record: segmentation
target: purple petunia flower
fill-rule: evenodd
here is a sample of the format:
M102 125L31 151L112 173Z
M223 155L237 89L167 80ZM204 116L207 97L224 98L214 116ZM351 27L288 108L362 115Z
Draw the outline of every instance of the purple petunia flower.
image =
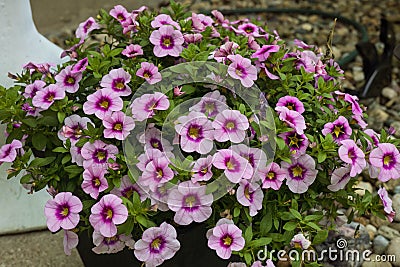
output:
M186 116L182 116L178 118L178 124L175 125L175 131L179 134L180 138L180 145L182 150L186 152L193 152L195 151L201 154L206 154L212 150L213 146L213 132L214 132L211 121L207 120L209 119L202 113L193 111Z
M192 13L191 19L192 21L192 26L195 30L199 32L203 32L206 28L207 27L212 27L213 21L214 20L210 17L203 14L200 14Z
M83 206L79 198L75 196L73 196L71 192L60 192L52 199L48 200L45 206L44 211L47 220L47 224L48 228L51 232L56 232L61 228L67 230L75 228L79 222L79 212L82 211Z
M154 28L159 28L163 26L164 25L169 25L174 26L177 30L181 30L180 24L173 20L172 19L169 15L165 14L161 14L157 16L156 16L152 22L151 21L151 26Z
M126 47L121 53L123 55L124 55L129 58L133 58L140 55L143 55L143 51L141 46L136 44L131 44L127 46Z
M220 94L220 93L217 89L216 91L210 92L204 95L198 103L193 106L189 108L189 111L195 111L204 113L208 118L210 118L214 117L218 114L227 109L228 109L228 107L226 103L226 98L225 96Z
M82 40L86 38L90 32L96 29L100 29L100 25L97 23L93 17L89 17L87 20L79 24L75 34L77 38L79 38Z
M373 145L377 147L380 142L379 139L380 138L380 134L376 133L374 130L370 129L366 129L365 131L364 129L364 133L371 137L371 138L373 142L372 144L367 138L366 140L368 144L367 151L368 149L368 151L372 149Z
M138 240L135 244L134 248L134 252L135 256L138 260L146 263L146 266L158 266L162 264L165 260L171 259L180 248L180 244L177 238L177 234L175 228L171 225L164 222L158 227L152 227L145 230L142 235L142 239Z
M87 101L83 105L83 110L87 115L93 114L101 120L105 118L107 114L113 111L120 111L123 106L123 101L120 96L116 95L114 91L110 90L106 90L102 89L103 90L99 90L92 94L87 96Z
M200 158L196 161L195 162L192 169L192 176L191 181L194 183L201 181L207 181L211 179L213 174L211 170L213 161L213 156L209 155L208 154L207 158Z
M0 150L0 165L5 162L12 162L16 159L18 152L19 149L22 149L22 145L21 141L17 140L13 140L10 144L6 144L1 147Z
M355 96L345 93L339 91L335 91L334 93L345 100L346 102L350 103L352 107L352 111L353 115L361 116L362 118L363 112L358 102L358 100L359 100L357 96Z
M98 196L100 192L102 192L108 188L108 183L106 178L105 177L106 170L100 165L95 165L91 166L88 166L83 173L83 181L81 186L84 192L90 195L92 198L97 199Z
M215 129L214 133L214 137L216 141L221 142L225 142L229 140L234 143L240 143L245 139L246 135L246 131L249 127L249 123L247 117L241 113L237 110L224 110L217 115L212 123L212 125Z
M100 140L95 140L94 143L86 142L82 148L81 150L81 154L84 159L83 165L86 169L89 166L96 165L100 165L106 168L108 164L108 161L110 158L115 160L117 156L115 156L118 152L118 148L115 146L111 144L107 144Z
M241 205L249 207L249 211L250 216L254 216L258 214L258 210L262 209L262 204L264 196L264 195L259 185L255 183L250 183L249 181L243 180L240 183L238 188L236 192L236 196L238 201Z
M384 187L383 187L378 190L378 194L381 200L384 207L384 210L387 215L389 222L392 222L396 214L392 207L392 200L389 198L388 193Z
M44 81L40 80L35 80L33 83L26 86L23 95L26 98L32 98L37 94L35 93L43 89L46 85L46 84Z
M285 142L285 143L289 148L293 158L297 158L302 155L306 153L306 150L309 144L309 141L305 134L299 134L295 131L290 131L292 132L285 132L279 135Z
M196 43L201 42L202 38L203 38L202 34L198 33L193 33L195 34L185 34L183 35L184 41L188 44L192 43Z
M346 118L342 116L339 116L339 118L333 122L325 123L323 131L322 129L322 133L325 137L328 134L332 134L332 136L336 143L340 144L340 141L347 139L351 136L352 132L352 130Z
M159 149L151 148L147 148L149 149L145 149L145 153L142 154L137 158L139 161L136 165L137 168L142 171L145 171L146 169L147 164L156 158L164 158L165 156Z
M338 152L340 159L346 163L350 164L351 168L350 173L350 177L355 177L358 173L359 175L366 166L366 163L365 156L363 152L356 144L353 140L347 139L347 140L340 141L342 145L339 147Z
M286 176L286 172L280 168L280 167L277 163L273 162L268 165L268 166L263 168L259 168L257 171L257 175L261 178L262 188L266 189L271 188L274 190L279 190Z
M150 126L146 129L144 134L143 134L138 138L140 143L144 144L145 148L145 150L152 149L157 149L161 151L162 152L169 152L173 150L173 148L169 141L163 138L162 139L162 134L160 130L158 128L148 125Z
M71 143L75 144L83 134L83 130L87 129L87 124L90 123L93 125L92 121L89 118L85 117L81 117L76 114L74 114L64 119L64 126L59 130L58 134L58 138L63 141L70 139Z
M378 179L383 182L386 182L391 179L400 179L400 154L398 150L395 145L388 143L380 143L377 148L373 149L370 154L369 159L372 166L380 169Z
M243 57L242 56L237 54L238 55L228 55L227 58L232 62L228 67L228 73L231 77L235 79L239 79L244 87L249 87L253 86L255 80L257 80L257 71L256 67L251 64L251 60Z
M296 248L300 248L304 250L308 249L310 247L311 243L312 242L305 238L305 237L302 233L298 233L300 234L296 234L292 239L290 243L292 247Z
M233 28L236 33L245 35L246 36L258 36L259 34L259 27L256 25L252 23L244 23L240 25L239 24L238 29L235 29Z
M267 162L267 157L264 151L258 148L253 148L248 146L244 144L239 144L237 145L233 145L229 148L231 149L242 157L248 160L248 161L255 171L260 167L265 166Z
M125 222L128 217L128 211L126 207L122 203L122 199L112 194L107 194L101 198L99 202L93 205L91 209L91 214L89 217L89 221L95 231L99 231L104 237L112 237L117 234L117 230L116 226Z
M297 113L301 114L305 111L303 103L297 98L292 96L284 96L286 97L281 97L278 101L276 105L277 107L282 106L294 111L299 112Z
M211 54L211 58L215 59L218 62L223 63L227 60L229 55L234 55L237 48L239 48L239 46L237 43L231 42L230 43L229 41L224 44L218 49Z
M146 168L139 180L140 185L149 186L150 190L155 191L157 187L169 181L174 178L174 173L169 166L169 162L167 158L164 157L160 158L155 158L146 165Z
M307 154L305 154L296 159L292 158L290 164L287 162L282 162L281 165L286 174L286 183L290 190L294 193L299 193L297 194L305 193L308 189L309 186L313 183L316 178L318 172L315 168L315 162L313 158Z
M290 127L294 129L299 135L303 134L306 127L304 117L299 113L293 110L290 110L286 107L281 106L275 108L279 115L279 119L284 122Z
M110 10L109 14L121 23L125 22L128 18L130 15L130 13L121 5L117 5L112 9Z
M64 230L64 236L63 241L64 251L67 256L71 255L72 249L76 248L79 242L79 238L77 234L73 231L69 230Z
M62 89L67 92L72 93L74 93L78 91L79 87L79 83L82 78L82 73L78 72L76 73L72 73L72 66L67 66L58 74L54 77L56 81L56 85L58 85L60 89Z
M234 183L238 183L242 179L251 179L253 175L253 169L250 163L244 158L235 152L231 150L227 149L220 149L214 156L213 160L213 164L216 168L224 170L224 173L228 180Z
M81 148L76 146L72 144L70 150L71 158L71 162L74 163L79 166L83 166L84 159L81 154Z
M162 25L159 29L152 32L150 36L150 42L154 45L153 52L156 57L164 57L168 55L175 57L179 56L183 49L184 38L182 34L179 30L175 30L173 26L167 25Z
M168 206L171 210L175 212L174 220L177 224L182 225L188 225L194 221L197 222L202 222L206 220L211 216L212 212L211 206L213 202L213 198L212 194L206 194L206 186L195 183L191 181L186 181L181 183L172 189L169 195L168 202Z
M278 52L280 47L279 45L264 45L254 53L252 54L251 58L256 58L261 62L266 61L272 52Z
M146 193L142 190L140 186L136 184L133 184L128 175L124 175L121 180L121 182L120 187L114 187L110 192L110 193L118 196L121 197L129 198L130 199L134 192L138 193L139 196L141 201L143 201L147 198Z
M92 248L92 251L96 253L97 254L107 254L116 253L121 251L127 246L131 249L133 249L135 243L131 236L127 236L123 234L117 235L115 235L111 237L105 237L98 231L94 231L92 236L93 240L93 244L97 247Z
M76 63L73 66L72 64L71 73L74 74L81 73L85 70L88 65L88 60L86 56L85 58L84 58L80 60Z
M257 261L252 264L251 267L275 267L275 266L271 259L267 259L265 263L267 264L264 266L261 261Z
M162 80L162 76L161 75L158 71L158 69L153 63L143 62L141 63L141 67L136 73L137 76L143 78L150 84L154 84Z
M140 97L135 99L132 103L130 107L131 107L133 116L136 120L141 121L154 116L156 110L167 110L170 104L168 99L165 94L158 92L153 93L155 94L145 94Z
M133 118L125 115L125 113L121 111L117 111L112 113L111 116L108 116L103 119L103 124L105 128L104 133L104 137L107 138L114 138L118 140L125 140L129 134L131 130L135 128L135 123Z
M121 96L127 96L131 94L131 88L127 85L130 81L131 77L131 75L122 68L118 68L120 69L114 69L110 71L107 75L103 76L103 77L99 85L105 89L108 89L113 91L114 95Z
M208 246L212 249L216 250L218 256L223 259L228 259L231 257L232 251L239 251L243 249L245 244L245 240L242 236L242 230L235 225L230 223L224 223L216 226L212 229L212 233L208 240Z
M350 165L346 165L348 166L338 168L334 170L331 176L331 185L328 185L327 188L332 191L335 192L336 192L344 188L350 180Z
M32 103L34 107L40 108L44 110L48 109L54 102L55 100L59 100L64 99L66 95L64 89L55 84L50 84L49 86L45 87L40 91L37 91L35 96L32 99Z

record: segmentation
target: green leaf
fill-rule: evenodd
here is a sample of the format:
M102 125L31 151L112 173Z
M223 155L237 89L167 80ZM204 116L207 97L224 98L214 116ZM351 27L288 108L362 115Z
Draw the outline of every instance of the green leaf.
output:
M22 122L23 123L30 127L35 128L37 125L37 120L33 118L26 118L28 119L23 119Z
M300 220L302 220L302 216L298 211L294 209L290 209L290 213L296 218Z
M240 207L236 207L235 206L233 215L235 218L238 217L240 214Z
M62 147L58 147L52 150L53 152L64 153L68 152L68 150L66 148Z
M56 158L57 157L47 157L45 158L36 158L30 163L29 167L40 167L48 165L53 162Z
M63 112L59 111L57 114L57 116L59 123L63 123L66 116L65 112Z
M252 226L251 225L247 227L245 231L244 238L246 243L248 243L252 240L253 236Z
M319 150L318 157L318 163L321 163L325 161L327 157L327 156L326 152L321 150L320 152Z
M118 234L132 235L130 234L132 233L134 226L134 221L132 217L128 217L128 218L125 223L124 223L119 226L118 227Z
M83 209L83 210L87 210L91 208L96 202L95 200L91 199L89 200L84 200L82 201Z
M47 141L47 137L43 134L41 133L37 133L32 136L32 145L33 145L35 149L39 150L43 150L46 146Z
M26 184L30 182L32 178L32 175L31 174L27 174L23 176L22 176L20 180L21 185L22 184Z
M287 231L292 231L296 229L297 227L297 223L292 221L290 221L284 224L286 225L283 226L283 230L284 229Z
M260 231L261 235L265 235L271 231L273 225L271 213L267 213L262 219L260 223Z
M248 252L247 251L244 255L244 259L245 259L247 265L250 266L250 265L252 261L252 255Z
M261 247L269 244L272 242L272 238L268 237L261 237L261 238L254 240L250 242L250 246L253 248Z
M318 231L314 238L312 243L315 245L320 244L325 241L327 240L328 236L328 230L322 230Z
M312 228L316 230L321 230L321 229L318 225L313 222L307 222L306 224Z
M304 221L318 221L322 219L323 217L323 215L321 214L313 214L311 215L307 215L304 219Z
M72 159L71 154L69 154L65 155L62 159L61 164L63 165L70 161Z
M71 166L64 167L64 171L65 171L70 174L70 177L73 177L82 173L83 172L83 168L76 165L69 165Z

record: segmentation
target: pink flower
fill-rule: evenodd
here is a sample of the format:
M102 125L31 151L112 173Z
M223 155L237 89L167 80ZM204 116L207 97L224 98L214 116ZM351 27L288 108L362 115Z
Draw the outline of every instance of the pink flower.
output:
M101 198L99 202L92 206L91 210L91 214L89 217L89 221L95 231L99 231L103 236L107 237L111 237L117 235L117 230L116 226L125 222L128 217L128 211L126 207L122 203L122 199L112 194L107 194Z
M348 166L338 168L334 170L331 176L331 185L328 185L328 189L334 192L336 192L344 188L350 180L350 165L346 165Z
M161 137L161 131L158 129L154 127L154 125L146 129L144 134L139 137L139 142L145 145L145 150L154 149L160 150L162 152L169 152L173 150L173 148L169 141Z
M103 124L105 128L104 133L104 137L107 138L114 138L118 140L125 140L130 133L131 130L135 128L135 123L133 118L125 115L123 111L112 112L111 116L108 116L103 119Z
M212 150L213 146L213 129L212 124L204 114L198 112L192 111L186 116L182 116L178 118L178 124L175 125L175 130L180 136L180 141L181 149L186 152L193 152L195 151L201 154L206 154Z
M277 163L273 162L268 165L269 166L262 168L257 169L257 173L261 180L262 186L262 188L266 189L271 188L274 190L279 190L286 176L286 172L280 168L280 167Z
M293 110L289 110L288 108L281 106L280 107L276 107L275 109L279 114L279 119L284 122L290 127L294 129L299 135L303 134L306 127L304 117L299 113Z
M346 118L342 116L339 116L339 118L333 122L325 123L323 131L322 129L322 134L326 136L328 133L332 134L333 138L336 142L336 143L340 144L340 141L347 139L351 136L352 132L352 130Z
M229 41L224 44L217 50L213 52L211 58L213 58L218 62L226 63L225 62L229 55L234 55L238 47L239 49L239 45L237 43L231 42L230 43Z
M192 18L191 16L192 22L192 27L196 30L201 32L205 30L207 26L208 27L212 27L213 21L214 20L210 17L203 14L200 14L192 13Z
M114 69L109 72L109 74L105 75L102 79L99 85L105 89L108 89L113 91L114 95L121 96L127 96L131 94L131 88L127 85L130 81L131 77L129 73L124 70L123 68L118 68L120 69Z
M133 116L136 120L141 121L154 116L156 110L167 110L169 107L169 101L166 95L160 92L156 92L153 94L145 94L140 97L135 99L132 103L130 107L131 107Z
M211 216L212 212L211 206L213 202L213 198L212 194L206 194L206 186L195 183L191 181L186 181L181 183L173 189L171 191L169 195L168 202L168 206L171 210L175 212L174 221L180 225L187 225L193 222L202 222L206 220Z
M309 141L305 134L297 134L295 130L290 132L285 132L279 135L285 142L285 143L289 148L293 158L297 158L306 153L307 148L309 145Z
M246 159L250 164L253 168L255 172L259 167L265 166L267 162L267 157L264 151L258 148L255 148L249 147L244 144L241 144L237 145L233 145L229 148L231 149L242 157Z
M76 146L72 144L70 150L71 158L71 162L74 163L79 166L83 166L84 159L81 154L81 148Z
M342 145L339 147L338 152L340 159L346 163L350 164L351 168L350 173L350 177L355 177L358 173L359 175L366 166L366 163L365 156L362 150L357 146L353 140L347 139L347 140L340 141Z
M10 144L6 144L1 147L0 150L0 165L5 162L12 162L16 159L18 152L19 149L22 149L22 143L18 140L13 140Z
M363 112L358 102L358 100L359 100L357 96L355 96L345 93L343 93L339 91L335 91L335 94L339 96L339 97L343 97L344 95L344 100L349 103L350 103L352 107L352 111L353 115L360 116L362 117L363 113Z
M161 75L158 71L158 69L154 64L146 62L142 62L141 65L141 67L136 73L137 76L143 78L150 84L154 84L162 80L162 76Z
M254 53L252 54L251 58L256 58L260 61L262 62L267 60L270 55L270 53L274 52L278 52L280 47L279 45L264 45Z
M253 86L255 80L257 80L257 71L256 67L252 65L250 59L244 58L240 55L230 55L226 57L232 62L228 67L228 73L231 77L235 79L239 79L244 87L249 87Z
M252 23L245 23L240 25L239 25L237 30L235 29L233 30L237 33L242 34L248 36L258 36L259 34L259 30L258 26Z
M312 242L307 239L306 239L302 233L298 233L300 234L296 234L292 239L290 243L292 247L296 248L300 248L304 250L308 249L310 247L311 243Z
M53 104L55 100L59 100L64 99L66 94L64 89L55 84L50 84L49 86L45 87L40 91L36 92L36 95L32 98L32 102L33 106L46 110L47 109Z
M194 33L196 34L184 34L183 37L186 43L188 44L192 43L196 43L201 42L202 38L203 38L202 34L198 33Z
M169 25L174 26L177 30L181 30L179 23L175 22L169 15L165 14L161 14L157 16L156 16L152 22L151 21L151 26L154 28L159 28L163 26L164 25Z
M82 40L86 38L90 32L96 29L100 29L100 25L97 23L93 17L89 17L87 20L79 24L75 34L77 38L79 38Z
M154 159L146 165L146 169L143 173L141 177L139 179L139 183L142 185L147 186L153 191L159 186L173 179L174 175L172 169L168 166L169 162L165 157L161 158L156 158Z
M102 89L103 90L99 90L92 94L87 96L87 101L83 105L83 110L86 114L90 115L91 114L95 114L99 119L103 119L112 111L120 111L123 106L123 102L120 96L116 95L114 91L110 90L106 90Z
M239 251L243 249L245 244L245 240L242 236L242 232L240 228L233 224L224 223L217 226L213 228L211 236L208 239L208 246L212 249L216 250L218 256L223 259L228 259L231 257L232 251Z
M125 22L128 18L130 15L130 14L124 7L120 5L115 5L113 9L110 10L109 14L121 23Z
M249 162L245 159L232 150L226 149L222 149L217 152L214 156L213 160L213 164L216 168L224 170L224 173L228 180L234 183L238 183L242 179L251 179L253 175L253 169Z
M180 248L180 244L177 238L177 234L175 228L169 224L164 222L158 227L153 227L146 229L143 233L142 238L135 243L134 250L135 257L140 261L145 262L147 266L158 266L162 264L165 260L171 259Z
M164 57L168 55L175 57L179 56L183 49L184 38L182 34L179 30L175 30L173 26L167 25L162 25L159 29L152 32L150 36L150 42L154 45L153 52L155 56L160 57Z
M73 248L76 248L79 242L79 238L77 234L75 232L68 230L64 230L64 235L63 242L64 250L65 254L69 256L70 255Z
M64 126L59 130L58 134L58 138L63 141L70 139L72 144L74 144L79 140L83 133L83 130L87 129L87 124L89 123L93 125L92 121L89 118L85 117L81 117L76 114L74 114L64 119Z
M204 113L208 118L210 118L214 117L218 114L227 109L228 109L228 107L226 103L226 98L225 96L220 94L220 93L217 89L216 91L210 92L204 95L198 103L193 106L189 108L189 111L196 111Z
M93 244L97 247L92 248L92 251L96 253L97 254L107 254L116 253L121 251L127 246L131 249L133 249L135 243L131 236L127 236L123 234L117 235L115 235L111 237L105 237L98 231L94 231L92 236L93 240Z
M275 267L275 266L271 259L267 259L266 261L266 265L265 266L259 261L254 262L251 266L252 267Z
M199 158L194 164L192 170L192 176L191 181L194 183L201 181L207 181L211 179L213 174L211 170L212 166L213 158L210 154L207 158Z
M364 133L371 137L373 144L367 139L364 139L367 141L368 145L368 146L367 150L371 150L373 145L377 147L380 142L379 140L380 134L376 133L374 130L370 129L366 129L365 131L364 129Z
M80 60L76 63L73 66L72 64L71 73L74 74L81 73L85 70L88 65L88 60L86 56L85 58L84 58Z
M115 156L118 152L118 148L115 146L111 144L107 144L100 140L95 140L93 144L89 142L85 143L81 150L81 154L84 159L83 166L86 168L93 165L100 165L104 167L108 166L107 163L110 158L115 160L116 158Z
M378 190L378 194L381 200L384 207L384 210L387 215L388 220L391 222L392 222L396 213L395 212L392 207L392 200L389 198L388 193L385 188L384 189L383 187Z
M136 44L131 44L127 46L126 47L122 52L122 55L124 55L129 58L133 58L140 55L143 55L143 51L141 46Z
M277 107L282 106L294 111L299 112L297 113L301 114L305 111L303 103L297 98L292 96L284 96L279 99L276 105Z
M395 145L388 143L380 143L377 148L373 149L370 154L369 159L372 166L377 168L380 170L378 178L381 182L386 182L391 179L400 179L400 154L398 150Z
M23 95L26 98L32 98L37 94L35 93L43 89L46 85L46 84L44 81L40 80L35 80L33 83L26 86Z
M156 158L162 158L166 156L158 149L152 148L148 148L150 149L145 149L145 153L141 154L138 158L139 162L136 165L137 168L142 171L145 171L146 169L147 164Z
M237 110L224 110L217 115L212 123L212 125L215 129L214 133L214 137L216 141L221 142L225 142L229 140L235 143L240 143L245 139L246 135L246 131L249 127L249 123L246 116L242 114Z
M307 154L305 154L296 159L292 158L291 161L292 161L290 165L288 162L282 162L281 165L286 174L286 183L290 190L294 193L299 193L297 194L305 193L308 189L308 188L315 180L318 172L315 168L315 162L313 158Z
M45 206L44 211L47 220L47 224L48 228L51 232L55 232L62 228L68 230L75 228L79 222L79 212L82 211L83 206L79 198L75 196L73 196L71 192L61 192L56 195L54 199L48 200Z
M74 93L78 91L79 87L79 83L82 78L82 73L78 72L76 73L72 73L72 66L68 66L65 68L58 74L54 77L56 81L56 85L58 85L60 89L62 89L67 92L72 93Z
M106 178L105 177L106 170L100 165L95 165L91 166L88 166L83 173L83 181L81 186L84 192L90 195L92 198L97 199L98 196L100 192L102 192L108 188L108 183Z
M264 195L259 185L255 183L251 183L243 179L240 183L238 188L236 192L236 196L238 201L241 205L249 207L250 211L249 213L251 217L257 215L258 211L262 209L262 204L264 196Z
M136 184L133 184L128 175L124 175L121 180L121 182L120 187L115 187L109 192L112 194L116 195L120 197L124 197L130 199L135 191L139 196L141 201L143 201L147 198L146 193L142 190L140 186Z

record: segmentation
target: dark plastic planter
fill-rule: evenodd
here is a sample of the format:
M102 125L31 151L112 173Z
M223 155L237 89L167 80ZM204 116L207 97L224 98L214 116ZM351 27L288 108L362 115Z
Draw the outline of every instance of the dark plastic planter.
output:
M232 261L238 261L237 257L233 257L229 260L222 260L217 256L215 251L210 249L207 245L206 232L207 230L204 224L195 224L177 230L178 235L178 239L181 244L181 248L172 259L166 261L160 266L165 267L225 267ZM96 254L92 251L93 245L92 241L86 231L80 237L79 243L77 248L83 262L86 267L108 267L112 266L125 267L141 267L142 263L137 260L133 254L133 251L127 249L115 254Z

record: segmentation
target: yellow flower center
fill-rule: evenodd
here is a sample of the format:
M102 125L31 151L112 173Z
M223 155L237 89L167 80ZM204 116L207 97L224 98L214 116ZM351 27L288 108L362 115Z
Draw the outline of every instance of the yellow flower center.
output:
M123 20L126 18L121 14L120 13L117 17L118 20Z
M164 46L169 47L172 43L171 39L169 38L164 38L163 42Z
M157 170L157 178L160 179L163 177L163 173L162 169L158 169L160 170Z
M293 104L290 103L285 106L290 110L294 110L294 108Z
M72 77L68 77L67 82L69 84L74 84L75 83L75 79Z
M96 177L94 180L94 184L97 188L98 187L101 185L100 179Z
M303 248L302 247L301 243L299 242L294 242L294 248L299 249Z
M383 161L384 165L389 165L392 161L392 157L390 155L386 155L386 157L385 155Z
M336 136L337 139L342 132L343 134L342 128L344 127L342 126L335 126L333 132Z
M120 89L120 90L125 88L125 86L122 82L118 82L115 87L118 89Z
M157 142L152 142L152 147L154 148L158 148L159 147L159 143Z
M228 236L224 237L226 238L223 238L224 245L229 246L232 244L232 238Z
M294 176L297 177L302 177L303 172L303 168L299 166L297 166L293 168L292 171Z
M47 98L47 101L52 102L53 101L55 97L54 94L50 94Z
M240 69L236 69L235 71L238 76L240 77L244 74L243 73Z
M189 128L189 136L193 139L197 139L199 136L199 128L191 126Z
M288 137L290 141L289 144L289 146L297 146L295 147L299 148L299 141L300 141L303 139L299 139L296 133L292 136L290 136Z
M188 207L192 208L193 207L195 202L196 202L196 198L193 196L188 196L187 198L186 196L185 203L186 203Z
M114 130L121 131L123 128L122 124L120 123L116 123L114 126Z
M233 130L231 129L235 128L235 123L233 122L229 122L226 124L226 128L229 130Z
M206 112L206 113L210 113L214 111L215 109L215 104L211 102L212 103L206 103L204 107Z
M204 175L205 174L208 172L208 167L203 168L201 171Z
M244 196L247 198L245 199L251 200L251 194L249 190L249 187L247 186L244 191Z
M274 172L270 172L267 174L267 178L271 180L275 179L275 173Z
M107 109L109 106L109 102L105 100L104 100L99 104L102 108Z
M154 239L151 243L151 247L152 249L156 249L158 250L160 248L162 241L160 238L158 238Z
M235 169L235 165L230 159L226 164L227 169L230 170L234 170Z
M113 211L110 209L108 209L106 213L107 214L106 218L108 219L112 219L113 215Z
M147 79L151 77L151 75L147 72L146 71L143 75L145 79L146 78Z
M106 156L105 152L101 151L99 151L98 153L97 151L96 157L100 160L104 160Z
M65 217L68 216L69 212L69 208L68 207L64 207L62 211L61 210L60 214Z

